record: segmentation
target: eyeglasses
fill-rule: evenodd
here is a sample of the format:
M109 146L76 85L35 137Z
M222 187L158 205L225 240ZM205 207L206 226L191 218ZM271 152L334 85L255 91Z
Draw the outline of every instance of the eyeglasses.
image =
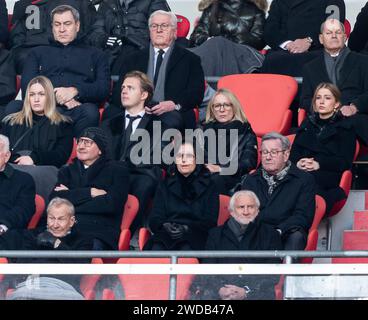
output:
M231 109L233 105L230 103L217 103L219 104L214 104L213 107L214 110L218 111L222 108L226 109L224 110L229 110Z
M83 138L79 138L77 141L78 146L79 145L83 144L87 147L93 146L91 145L95 142L92 140Z
M178 160L183 160L185 158L187 160L192 160L196 157L195 156L194 154L184 153L177 153L175 157Z
M166 23L162 23L164 24L151 24L149 27L150 29L155 31L159 29L159 28L163 31L167 31L171 25Z
M271 157L275 157L280 153L284 152L286 150L273 150L269 151L265 150L261 150L261 152L260 152L263 157L267 157L270 153Z

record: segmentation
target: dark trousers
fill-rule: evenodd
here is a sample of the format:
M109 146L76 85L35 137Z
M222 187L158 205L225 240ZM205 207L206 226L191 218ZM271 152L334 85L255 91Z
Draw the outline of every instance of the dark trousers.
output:
M137 197L139 201L139 210L136 217L133 222L130 228L132 235L139 228L147 225L147 219L148 213L147 211L152 203L157 186L159 181L148 175L134 173L130 173L129 179L130 181L130 189L129 193Z
M300 229L295 230L297 231L289 231L284 235L283 236L283 242L284 250L304 250L306 246L307 242L307 234L304 230Z
M68 109L64 107L59 106L57 108L60 113L71 118L73 122L73 133L74 137L78 138L85 128L99 126L99 116L98 105L91 103L84 103L79 106L72 109ZM14 100L9 103L6 107L5 111L5 115L17 112L21 110L23 105L23 101L19 100Z

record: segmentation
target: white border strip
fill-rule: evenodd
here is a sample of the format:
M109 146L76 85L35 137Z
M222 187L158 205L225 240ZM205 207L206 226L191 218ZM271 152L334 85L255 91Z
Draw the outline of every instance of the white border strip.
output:
M79 264L0 264L0 274L72 274L151 274L209 274L251 274L255 275L274 274L297 275L326 275L335 274L368 275L368 264L174 264Z

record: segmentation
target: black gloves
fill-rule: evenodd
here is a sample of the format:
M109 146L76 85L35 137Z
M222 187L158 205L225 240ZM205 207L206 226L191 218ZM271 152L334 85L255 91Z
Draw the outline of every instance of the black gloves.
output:
M188 231L188 226L186 225L178 224L170 222L167 222L163 224L164 230L168 233L171 238L171 239L176 240L182 238L184 234Z
M53 248L54 248L55 243L58 238L54 236L48 231L44 231L37 236L37 245L42 247Z

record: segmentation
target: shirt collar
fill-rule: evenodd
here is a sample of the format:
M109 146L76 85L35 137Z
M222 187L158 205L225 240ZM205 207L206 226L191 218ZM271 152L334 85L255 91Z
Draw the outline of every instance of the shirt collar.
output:
M133 116L137 116L137 115L141 116L142 119L145 114L145 110L143 110L137 114L135 115L133 115L126 110L125 117L125 119L127 115Z

